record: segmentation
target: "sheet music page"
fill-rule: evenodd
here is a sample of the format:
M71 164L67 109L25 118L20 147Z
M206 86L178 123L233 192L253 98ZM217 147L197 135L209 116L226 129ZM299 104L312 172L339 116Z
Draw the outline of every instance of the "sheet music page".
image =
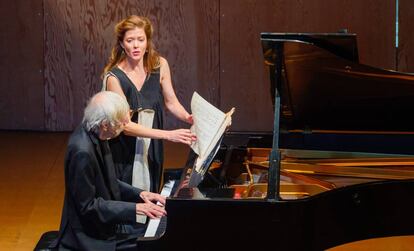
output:
M191 104L191 109L194 123L190 130L197 136L197 139L191 146L194 152L198 154L200 158L204 157L209 146L213 140L222 125L223 121L225 120L226 114L221 111L200 96L198 93L194 92L192 97Z
M231 117L235 110L233 107L226 115L221 111L202 98L198 93L194 92L191 103L192 114L194 123L190 130L197 136L197 141L193 143L191 147L198 156L195 162L194 169L197 172L201 175L204 175L209 166L204 164L210 154L227 128L231 123ZM205 168L205 170L201 169Z

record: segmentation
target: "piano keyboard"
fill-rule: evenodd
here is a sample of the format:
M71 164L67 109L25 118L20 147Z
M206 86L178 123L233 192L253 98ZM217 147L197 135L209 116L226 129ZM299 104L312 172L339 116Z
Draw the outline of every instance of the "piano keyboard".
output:
M166 224L166 216L161 217L163 218L151 219L149 221L144 237L152 237L160 235L162 233L161 230L165 230ZM161 192L161 195L167 197L170 195L175 183L175 180L169 180L164 186Z

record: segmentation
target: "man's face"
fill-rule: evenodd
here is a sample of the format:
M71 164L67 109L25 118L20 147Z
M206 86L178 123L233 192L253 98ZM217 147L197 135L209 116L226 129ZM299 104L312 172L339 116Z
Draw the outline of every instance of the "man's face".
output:
M124 130L126 125L130 122L129 115L126 115L123 119L114 125L113 126L108 123L106 124L101 125L99 138L102 140L108 140L116 137Z

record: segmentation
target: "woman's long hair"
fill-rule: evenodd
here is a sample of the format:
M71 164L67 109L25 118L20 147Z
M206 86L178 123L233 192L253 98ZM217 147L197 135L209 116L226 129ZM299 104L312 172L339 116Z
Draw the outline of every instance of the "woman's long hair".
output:
M147 40L147 47L146 51L144 55L144 66L148 73L152 72L160 67L160 57L155 48L152 41L153 33L153 27L149 19L145 17L134 15L132 15L121 21L115 26L115 30L116 40L112 49L110 58L104 69L103 75L104 75L123 60L124 60L126 56L122 47L121 48L121 44L127 31L137 28L142 28L146 34Z

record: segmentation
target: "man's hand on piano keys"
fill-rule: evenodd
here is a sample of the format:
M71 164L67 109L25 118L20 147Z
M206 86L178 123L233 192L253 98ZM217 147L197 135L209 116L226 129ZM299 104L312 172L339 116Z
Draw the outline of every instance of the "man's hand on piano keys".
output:
M143 215L145 215L151 218L152 219L159 218L166 215L166 212L163 206L158 205L151 202L145 203L137 203L136 206L136 214Z
M157 202L163 206L164 206L166 201L165 197L159 194L146 191L144 191L140 193L140 195L141 199L146 203L157 203Z

